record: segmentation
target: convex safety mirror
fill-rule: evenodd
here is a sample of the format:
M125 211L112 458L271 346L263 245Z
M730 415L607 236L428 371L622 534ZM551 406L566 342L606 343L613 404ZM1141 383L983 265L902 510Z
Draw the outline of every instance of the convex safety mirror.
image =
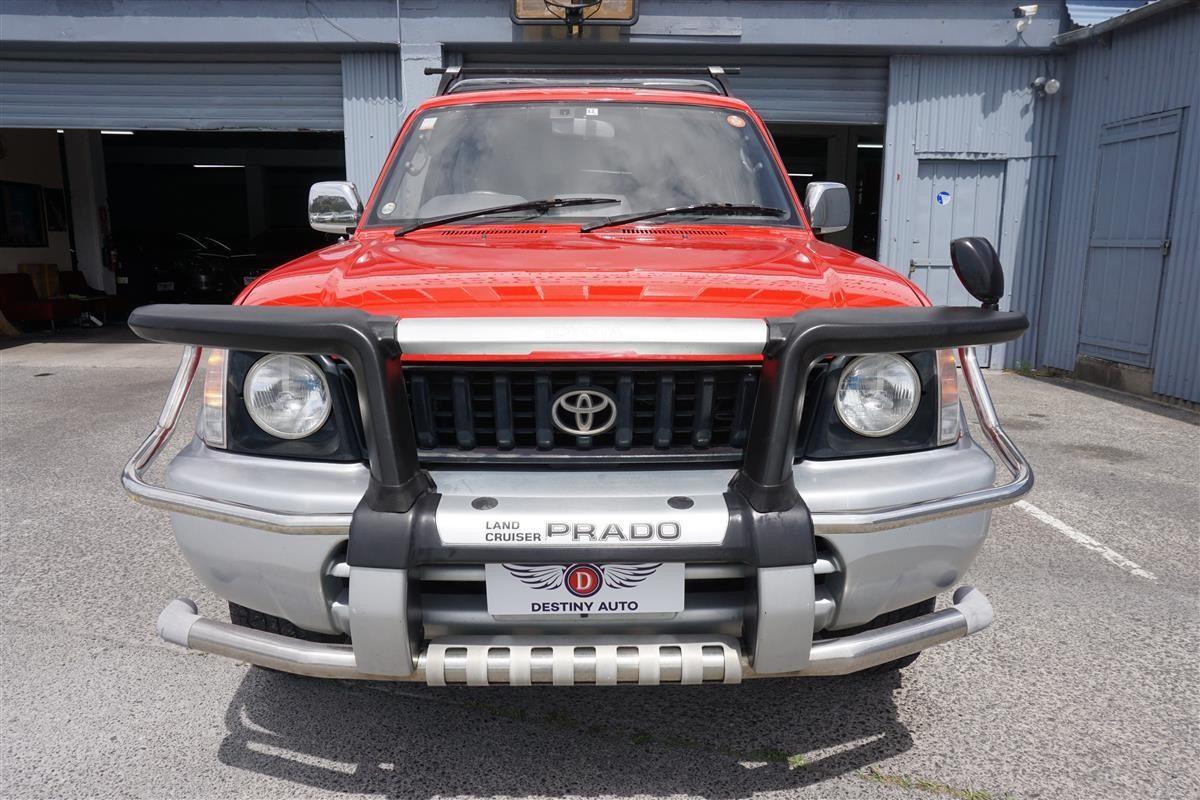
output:
M981 301L983 307L995 310L1004 294L1004 275L1002 266L994 247L986 237L962 237L951 242L951 261L956 274L963 285L972 296Z

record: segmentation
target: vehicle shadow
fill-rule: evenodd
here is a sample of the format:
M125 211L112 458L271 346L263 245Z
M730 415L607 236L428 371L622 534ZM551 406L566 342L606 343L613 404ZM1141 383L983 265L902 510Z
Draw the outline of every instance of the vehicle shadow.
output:
M735 686L593 688L583 687L436 689L414 684L330 682L250 669L225 714L228 733L217 753L222 763L320 790L411 797L466 795L694 795L717 798L746 797L756 792L801 787L851 773L910 749L913 739L898 717L893 697L902 679L896 674L822 679L758 680Z

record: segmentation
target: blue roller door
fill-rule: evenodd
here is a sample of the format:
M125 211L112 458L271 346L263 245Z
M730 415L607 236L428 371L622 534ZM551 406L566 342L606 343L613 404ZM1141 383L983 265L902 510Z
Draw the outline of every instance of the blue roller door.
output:
M112 129L280 131L343 129L343 98L340 61L335 58L324 60L254 60L244 57L240 60L218 59L190 60L0 60L0 127Z

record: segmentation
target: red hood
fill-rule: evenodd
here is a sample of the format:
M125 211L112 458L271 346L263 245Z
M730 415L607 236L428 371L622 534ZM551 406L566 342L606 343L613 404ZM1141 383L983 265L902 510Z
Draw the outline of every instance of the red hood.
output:
M928 302L909 281L875 262L819 241L803 230L724 226L659 226L622 234L615 229L582 235L577 228L556 225L445 227L416 232L398 240L386 232L368 232L285 265L263 276L245 292L239 302L254 305L351 306L373 313L413 317L586 315L591 316L777 317L816 307L924 305Z

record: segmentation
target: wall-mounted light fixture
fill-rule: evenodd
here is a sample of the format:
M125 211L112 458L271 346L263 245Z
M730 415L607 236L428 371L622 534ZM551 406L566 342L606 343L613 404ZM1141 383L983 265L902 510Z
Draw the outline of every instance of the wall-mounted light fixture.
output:
M1029 85L1037 97L1053 96L1061 90L1061 83L1058 79L1039 76Z

